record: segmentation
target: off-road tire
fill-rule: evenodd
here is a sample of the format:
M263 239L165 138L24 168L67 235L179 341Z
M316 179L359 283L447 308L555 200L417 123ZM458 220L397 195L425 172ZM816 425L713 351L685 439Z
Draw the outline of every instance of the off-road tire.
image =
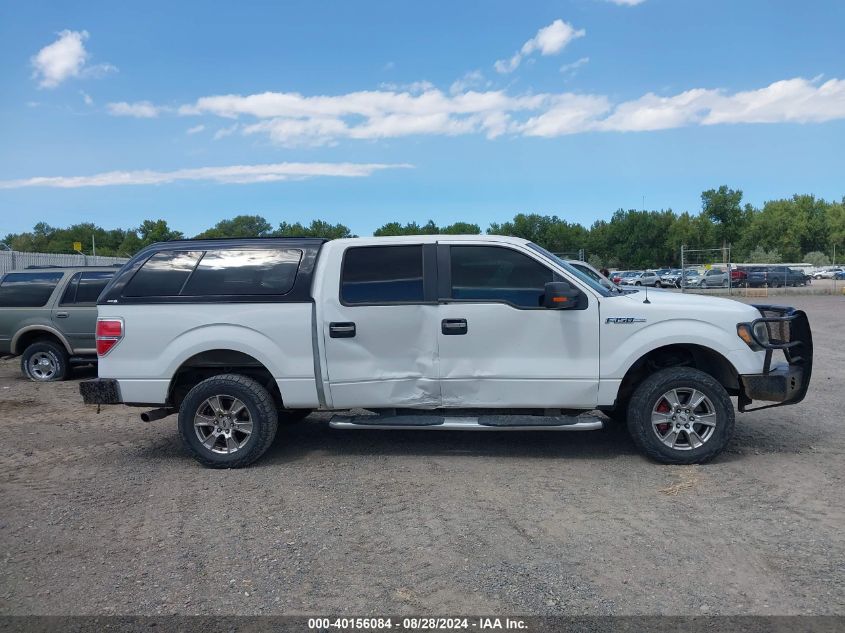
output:
M178 417L178 425L184 446L198 462L209 468L239 468L251 464L263 455L273 442L278 426L278 413L272 396L267 389L250 377L238 374L223 374L206 379L194 386L188 393L181 404ZM201 404L215 395L233 397L244 403L252 422L252 431L246 444L233 453L227 454L216 453L203 446L194 427L194 418Z
M697 369L686 367L672 367L659 371L645 379L635 390L628 406L628 430L634 442L645 455L658 462L668 464L695 464L707 462L720 453L729 442L734 432L735 418L733 403L723 386L711 376ZM685 389L688 388L697 389L711 401L716 414L716 425L712 435L702 446L686 450L673 449L662 442L652 426L652 411L666 393L673 389Z
M24 351L21 357L21 371L28 378L36 382L52 382L65 380L69 373L69 357L64 347L58 343L48 340L42 340L31 344ZM33 358L40 355L47 357L54 368L52 374L48 377L40 376L34 372L31 362Z

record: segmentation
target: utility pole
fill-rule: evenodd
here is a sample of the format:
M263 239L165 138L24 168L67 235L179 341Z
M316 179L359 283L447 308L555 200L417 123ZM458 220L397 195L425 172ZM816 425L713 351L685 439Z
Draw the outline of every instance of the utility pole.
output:
M96 249L95 240L95 236L92 232L92 253L94 258L96 258Z

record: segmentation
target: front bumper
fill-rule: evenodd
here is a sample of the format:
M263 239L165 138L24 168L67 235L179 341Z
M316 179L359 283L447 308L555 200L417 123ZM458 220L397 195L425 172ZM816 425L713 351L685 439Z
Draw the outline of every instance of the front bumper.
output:
M85 380L80 383L79 390L85 404L122 404L123 402L120 391L119 385L117 380L108 378L95 378L97 379Z
M798 403L804 399L808 390L812 372L813 356L813 344L808 318L804 312L787 307L764 305L755 306L761 313L761 317L752 323L752 333L754 324L761 322L766 324L768 335L768 341L756 341L765 351L763 374L740 375L740 392L738 400L738 407L740 412ZM779 350L783 352L786 362L772 365L773 353ZM753 409L747 409L753 400L761 400L774 403Z

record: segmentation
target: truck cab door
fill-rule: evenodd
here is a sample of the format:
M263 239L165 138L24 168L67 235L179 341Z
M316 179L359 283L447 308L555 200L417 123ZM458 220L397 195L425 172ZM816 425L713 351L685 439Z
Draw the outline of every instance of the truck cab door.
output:
M439 342L441 389L444 407L523 408L593 408L597 405L599 370L599 306L594 295L585 296L578 309L549 309L541 306L546 283L563 279L562 275L533 254L509 244L494 245L489 242L441 241L438 245L438 288L441 304Z
M326 405L335 408L438 408L441 403L437 349L439 325L436 297L436 244L407 244L384 245L351 246L343 252L340 267L335 257L323 276L322 297L318 303L317 321L324 347L327 379Z

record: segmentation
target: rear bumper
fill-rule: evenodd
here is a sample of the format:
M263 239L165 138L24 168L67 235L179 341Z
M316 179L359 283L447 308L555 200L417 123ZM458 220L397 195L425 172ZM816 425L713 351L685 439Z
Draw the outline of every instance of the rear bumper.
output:
M114 379L104 378L97 378L80 382L79 390L85 404L122 404L123 402L118 381Z

